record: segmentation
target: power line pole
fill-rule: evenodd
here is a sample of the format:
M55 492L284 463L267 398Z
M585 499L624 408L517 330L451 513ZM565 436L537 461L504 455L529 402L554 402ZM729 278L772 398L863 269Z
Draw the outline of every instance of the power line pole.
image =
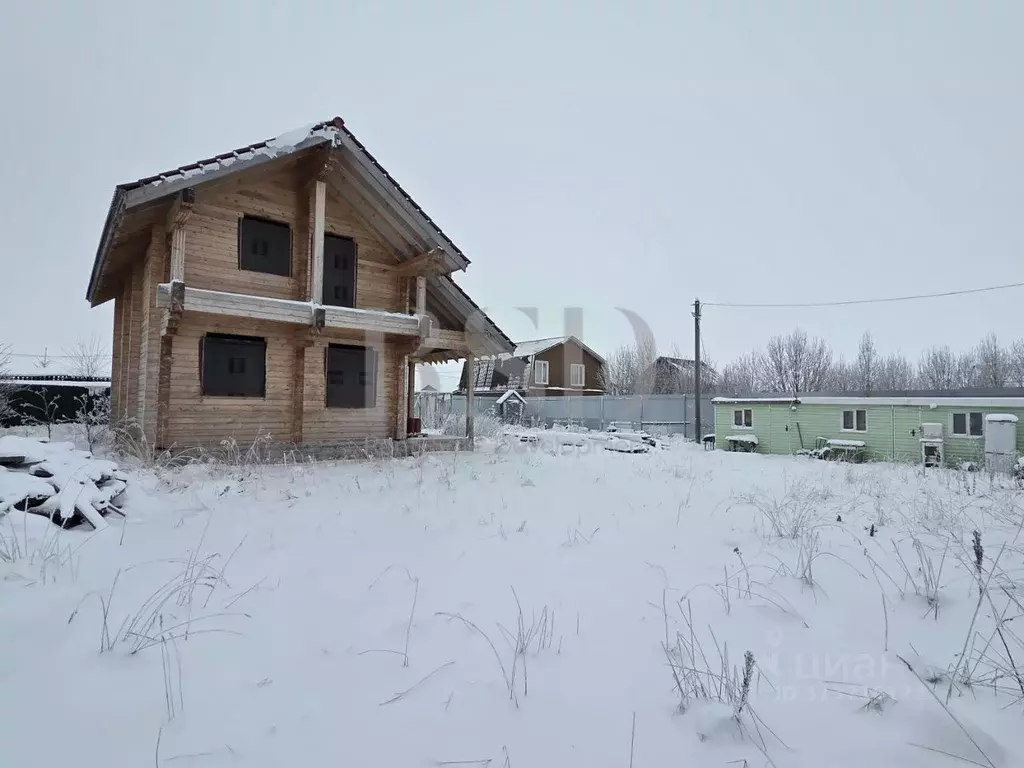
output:
M694 319L695 344L694 359L694 376L695 416L694 420L695 424L694 441L699 443L702 438L701 429L701 329L700 325L701 317L701 302L695 298L693 315Z

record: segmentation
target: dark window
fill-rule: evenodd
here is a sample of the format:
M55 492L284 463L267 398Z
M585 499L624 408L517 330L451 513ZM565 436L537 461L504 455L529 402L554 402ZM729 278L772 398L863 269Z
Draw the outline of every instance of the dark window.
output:
M855 410L844 410L842 420L842 429L850 431L867 431L867 418L865 409L857 409Z
M744 427L752 427L752 409L747 409L743 411L744 417Z
M264 397L266 376L266 340L261 338L215 334L209 333L200 340L201 393L207 396Z
M967 413L953 413L953 428L952 430L954 435L967 435Z
M734 426L741 427L744 425L744 421L743 410L734 410Z
M288 225L246 216L239 220L238 236L239 252L239 269L254 271L289 277L291 272L291 233Z
M331 408L370 408L376 406L376 381L377 355L375 350L369 348L332 344L327 347L325 362L326 394L326 407Z
M983 414L980 412L971 412L969 415L969 427L971 436L981 436L983 433Z
M952 431L953 435L962 436L981 437L984 433L982 412L964 412L952 414Z
M349 238L331 235L326 235L324 245L323 303L327 305L351 307L355 307L356 269L357 256L355 241Z

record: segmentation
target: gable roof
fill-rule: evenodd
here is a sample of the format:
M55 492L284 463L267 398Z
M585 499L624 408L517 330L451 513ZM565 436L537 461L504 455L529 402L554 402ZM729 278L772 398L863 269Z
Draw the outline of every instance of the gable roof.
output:
M86 295L93 307L111 298L98 292L106 261L118 229L126 214L167 203L173 196L186 189L213 181L318 147L330 147L336 152L344 172L345 186L332 176L329 185L362 215L369 217L401 260L435 249L441 253L445 266L452 270L464 270L470 262L456 245L398 183L355 136L338 116L275 137L117 186L114 191L98 246ZM461 322L474 315L484 318L483 333L505 351L512 351L513 343L448 275L430 275L427 282L446 310ZM384 209L387 215L374 215Z
M565 336L519 342L512 353L513 357L521 358L532 357L554 347L567 343L571 341L587 352L601 363L605 363L604 359L575 336Z
M514 389L507 389L495 402L495 404L500 405L505 403L509 399L513 397L525 404L526 400Z

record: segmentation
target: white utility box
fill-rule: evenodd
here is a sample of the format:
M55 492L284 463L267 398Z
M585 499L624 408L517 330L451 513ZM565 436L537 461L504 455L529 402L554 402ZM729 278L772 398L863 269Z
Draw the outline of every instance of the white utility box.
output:
M985 459L987 471L1002 474L1009 474L1015 465L1017 457L1017 425L1018 419L1015 415L992 413L985 416Z

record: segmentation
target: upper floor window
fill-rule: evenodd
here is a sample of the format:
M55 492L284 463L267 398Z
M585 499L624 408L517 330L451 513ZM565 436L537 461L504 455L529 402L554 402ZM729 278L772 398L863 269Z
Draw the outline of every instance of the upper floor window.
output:
M265 273L288 277L291 273L291 233L289 225L249 216L243 216L239 221L238 231L239 269Z
M208 333L200 339L200 379L202 396L264 397L266 388L266 342L264 338Z
M357 249L355 240L345 237L325 234L324 251L323 303L327 305L350 307L355 307Z
M544 360L536 360L533 364L535 373L534 378L535 383L541 385L548 385L549 381L549 362Z

